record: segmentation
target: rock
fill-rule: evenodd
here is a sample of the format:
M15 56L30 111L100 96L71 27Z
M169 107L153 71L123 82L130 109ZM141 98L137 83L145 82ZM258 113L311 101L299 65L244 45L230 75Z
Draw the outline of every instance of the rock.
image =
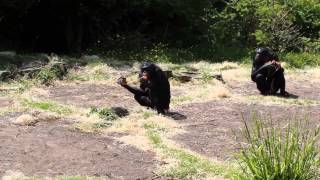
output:
M52 121L60 119L60 118L56 113L48 112L41 112L38 114L34 116L37 117L38 121L45 121L49 122L47 121Z
M39 122L42 121L43 121L47 122L57 120L61 118L55 113L49 112L34 111L30 114L24 114L20 116L12 122L17 125L27 126L31 126L34 125Z
M38 118L29 114L24 114L20 116L15 120L13 122L14 124L18 125L27 126L25 125L30 126L34 125L38 122Z

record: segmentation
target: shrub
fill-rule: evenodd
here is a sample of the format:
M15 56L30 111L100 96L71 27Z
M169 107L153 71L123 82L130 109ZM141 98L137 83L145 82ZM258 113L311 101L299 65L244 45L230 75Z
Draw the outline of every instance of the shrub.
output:
M66 69L65 68L63 65L55 64L49 64L40 69L41 70L35 73L35 78L39 80L42 83L40 84L50 85L54 80L59 79L63 79L63 77L66 73Z
M247 175L241 179L268 180L301 180L316 179L319 174L319 146L318 144L320 128L313 129L309 129L310 125L306 119L295 119L295 123L290 123L284 128L276 127L271 120L265 123L260 116L254 115L253 118L253 125L251 129L248 123L244 121L244 137L247 144L241 147L241 152L239 156L239 163L245 175Z
M281 60L282 60L289 63L290 66L296 68L302 68L306 66L319 66L320 64L320 54L308 53L287 53L283 55L281 55Z

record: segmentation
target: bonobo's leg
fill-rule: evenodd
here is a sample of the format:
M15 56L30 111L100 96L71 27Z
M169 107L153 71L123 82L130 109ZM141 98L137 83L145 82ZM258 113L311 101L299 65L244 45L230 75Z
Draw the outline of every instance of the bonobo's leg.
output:
M288 94L285 90L286 87L284 74L284 70L282 68L280 69L275 73L274 82L274 86L275 90L281 89L280 90L280 94L285 96L289 95Z
M257 86L258 90L262 93L260 94L267 95L270 93L270 85L266 79L266 76L265 76L261 74L257 74L255 78L255 79Z
M154 107L149 97L145 96L137 95L134 96L135 99L140 105L153 108Z

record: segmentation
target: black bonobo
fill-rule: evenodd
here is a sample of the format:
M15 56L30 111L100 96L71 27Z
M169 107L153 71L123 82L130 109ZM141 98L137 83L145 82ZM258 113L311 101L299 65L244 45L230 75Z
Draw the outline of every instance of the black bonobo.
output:
M148 107L157 110L158 113L165 114L169 111L170 97L171 99L170 90L170 85L167 77L161 69L161 68L153 63L147 61L142 64L139 75L140 83L140 88L133 87L127 84L126 80L123 76L118 79L118 84L124 87L134 94L135 99L140 105Z
M275 95L280 89L280 95L283 96L289 96L289 93L286 92L285 87L286 86L285 81L284 74L284 70L279 62L278 56L273 52L266 48L257 48L255 52L255 56L253 60L253 63L251 75L251 79L255 82L256 82L258 90L264 95Z

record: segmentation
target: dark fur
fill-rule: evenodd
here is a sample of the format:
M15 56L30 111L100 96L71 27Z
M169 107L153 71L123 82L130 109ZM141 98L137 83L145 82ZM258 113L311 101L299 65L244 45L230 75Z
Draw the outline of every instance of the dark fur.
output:
M279 90L282 95L286 95L285 86L284 69L281 67L276 67L278 66L272 64L268 65L264 65L267 63L272 60L279 61L279 60L276 54L268 50L261 54L256 54L253 60L252 70L251 75L251 79L255 82L256 82L258 90L263 94L266 95L271 94L275 94Z
M149 107L154 109L163 114L165 111L169 109L170 100L171 96L170 89L170 85L168 79L165 74L161 69L161 68L154 64L152 64L144 71L147 71L150 77L150 78L147 82L140 80L140 88L135 88L128 85L124 86L126 88L135 95L135 99L140 105ZM141 67L141 71L139 74L139 78L141 78L143 70Z

